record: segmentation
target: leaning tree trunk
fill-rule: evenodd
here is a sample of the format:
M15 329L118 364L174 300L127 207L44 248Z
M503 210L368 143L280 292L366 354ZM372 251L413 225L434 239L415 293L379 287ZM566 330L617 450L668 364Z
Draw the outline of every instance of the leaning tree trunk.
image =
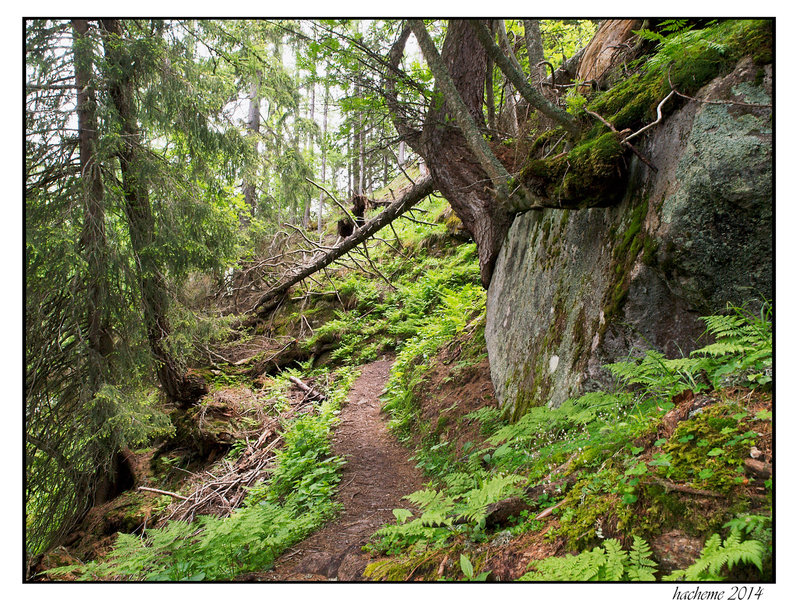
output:
M473 147L482 143L477 139L467 140L468 131L449 123L450 119L460 120L454 114L456 99L443 89L446 102L433 104L426 117L419 146L416 150L424 157L436 185L475 240L478 250L482 285L487 288L491 279L493 267L504 236L511 222L510 216L497 195L502 196L508 177L504 168L492 155L487 157L474 155ZM480 130L485 128L482 109L487 63L487 53L466 20L450 20L440 58L471 120ZM420 22L411 23L417 38L425 33L418 28ZM436 74L436 88L441 89L441 80ZM428 63L435 59L425 53Z
M131 60L123 48L121 23L115 19L103 19L103 26L106 31L104 42L106 59L111 68L108 89L120 123L121 143L117 152L120 163L125 210L132 247L138 267L138 276L148 341L157 364L158 379L167 397L180 406L190 406L206 389L198 378L188 376L184 366L167 350L166 341L171 329L167 318L168 296L165 283L153 251L154 218L152 213L140 149L140 136L136 120L133 99L133 81L130 69Z

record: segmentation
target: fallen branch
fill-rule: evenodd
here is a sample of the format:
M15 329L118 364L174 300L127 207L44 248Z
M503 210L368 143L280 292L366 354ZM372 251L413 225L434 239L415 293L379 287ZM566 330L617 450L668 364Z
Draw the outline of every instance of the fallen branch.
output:
M621 144L629 149L645 164L656 173L658 170L642 153L625 138L621 140ZM616 133L621 135L625 132L618 132L614 126L600 115L587 109L583 109L586 113L598 119L606 126ZM628 129L623 131L629 131Z
M718 497L723 497L723 494L707 490L693 488L689 486L681 484L676 484L666 480L655 478L652 483L646 482L646 483L658 485L662 487L667 491L673 491L695 495L720 498Z
M657 108L657 119L651 123L645 126L636 132L632 133L622 140L622 142L629 142L629 140L639 135L645 131L656 125L661 122L663 117L662 110L665 103L677 92L671 91L659 104Z
M306 177L305 179L320 190L326 193L331 200L344 212L346 216L352 223L357 228L357 223L355 218L341 202L329 191L321 185Z
M415 185L405 189L404 193L400 194L398 199L349 237L343 240L332 249L296 274L264 294L248 312L266 312L265 306L271 301L285 294L292 286L329 265L346 254L407 211L431 193L435 188L431 177L428 175L418 180Z
M179 494L159 489L141 486L137 488L139 491L143 491L155 493L172 497L178 499L186 501L188 498Z
M542 520L546 518L552 514L554 510L560 507L566 503L568 499L564 499L552 506L547 508L540 513L535 517L535 520Z
M745 471L760 479L769 479L772 475L772 466L768 463L750 458L746 458L744 461L744 467Z
M293 376L289 376L289 380L307 394L308 398L314 401L322 402L326 400L326 396L312 387L306 384L298 378Z
M307 352L302 349L295 338L269 357L260 361L247 371L247 376L252 378L278 371L289 364L307 359Z

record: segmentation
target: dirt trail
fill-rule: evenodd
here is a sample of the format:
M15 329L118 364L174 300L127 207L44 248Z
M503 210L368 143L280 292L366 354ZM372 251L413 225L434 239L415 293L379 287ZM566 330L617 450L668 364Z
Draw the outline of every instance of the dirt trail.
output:
M384 358L363 367L360 376L353 385L341 413L341 422L336 431L333 444L334 453L347 459L339 488L338 499L344 506L338 518L286 552L277 562L273 571L258 574L251 579L263 581L289 581L360 580L368 557L360 549L381 525L394 521L392 508L409 507L402 497L422 487L424 483L420 473L409 461L409 454L386 429L387 416L381 414L379 398L387 381L392 361Z

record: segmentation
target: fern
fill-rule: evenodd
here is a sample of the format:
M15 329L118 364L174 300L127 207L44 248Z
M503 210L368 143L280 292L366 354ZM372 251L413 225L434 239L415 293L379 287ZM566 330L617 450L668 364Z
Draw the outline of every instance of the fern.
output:
M488 505L508 497L517 491L516 485L526 480L524 477L517 475L499 475L485 482L481 487L473 490L465 496L466 500L465 505L460 514L465 517L471 522L475 523L481 521L485 515L485 510Z
M726 540L722 541L720 535L714 534L707 540L699 558L695 563L686 569L675 571L662 579L670 581L686 580L691 581L721 581L725 579L723 572L724 568L730 571L739 564L753 564L762 572L762 561L765 550L764 546L759 540L750 540L742 541L740 530L733 528Z
M627 574L630 581L655 581L654 574L657 564L650 558L652 554L649 544L642 538L635 536L632 546L629 552L628 559Z
M531 565L534 569L518 579L524 581L644 581L653 580L656 564L650 560L651 551L645 541L635 536L632 547L628 553L622 549L620 542L615 539L607 539L601 546L579 554L562 557L552 557L539 561L534 561Z

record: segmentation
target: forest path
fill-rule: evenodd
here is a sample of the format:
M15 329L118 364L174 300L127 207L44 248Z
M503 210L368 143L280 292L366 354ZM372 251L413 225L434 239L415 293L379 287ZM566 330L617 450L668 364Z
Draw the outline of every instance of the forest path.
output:
M334 434L333 451L335 455L345 457L347 462L342 471L337 500L343 504L343 509L336 519L289 550L277 561L273 570L255 575L252 579L263 581L321 581L330 580L353 581L360 580L369 556L360 550L373 533L384 524L395 521L391 509L399 507L409 508L409 504L401 498L424 486L424 479L410 461L410 454L386 429L387 417L382 413L379 398L388 380L392 359L382 358L363 367L360 375L353 385L340 415L341 421Z

